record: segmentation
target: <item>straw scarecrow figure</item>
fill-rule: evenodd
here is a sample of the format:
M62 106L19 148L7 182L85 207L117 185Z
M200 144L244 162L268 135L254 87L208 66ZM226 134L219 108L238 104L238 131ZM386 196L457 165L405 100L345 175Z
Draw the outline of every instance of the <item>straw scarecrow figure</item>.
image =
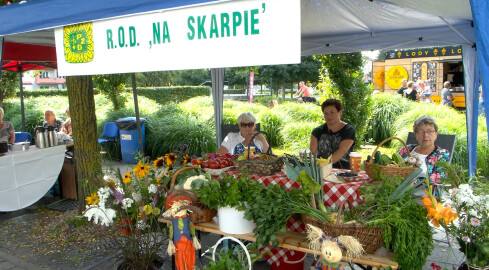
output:
M167 210L163 214L163 216L171 218L172 223L170 227L169 243L167 251L169 255L175 254L175 262L178 270L189 270L194 269L195 261L195 249L200 249L201 245L195 235L195 228L188 215L188 211L200 211L200 208L192 206L192 202L196 201L196 197L190 192L182 190L171 192L167 198L165 206Z
M311 225L307 225L307 237L310 243L309 244L310 248L315 251L320 252L320 257L314 267L315 270L336 270L343 269L343 267L340 263L342 256L342 248L346 249L346 254L347 258L358 257L365 251L357 239L351 236L340 236L336 238L325 235L322 230L317 227Z

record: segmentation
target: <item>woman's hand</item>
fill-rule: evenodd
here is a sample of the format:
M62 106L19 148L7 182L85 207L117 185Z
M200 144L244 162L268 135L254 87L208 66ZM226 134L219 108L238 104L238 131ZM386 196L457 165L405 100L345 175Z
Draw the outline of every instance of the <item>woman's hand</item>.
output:
M262 143L263 147L262 151L263 153L267 153L269 148L269 145L267 141L263 135L261 134L257 134L259 135L256 135L255 139L259 140Z

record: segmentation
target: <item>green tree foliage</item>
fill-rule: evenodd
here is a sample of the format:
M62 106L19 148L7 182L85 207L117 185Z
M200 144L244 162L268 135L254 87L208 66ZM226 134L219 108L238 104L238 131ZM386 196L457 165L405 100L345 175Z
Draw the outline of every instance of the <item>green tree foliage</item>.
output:
M362 140L365 134L367 120L369 119L371 104L371 98L370 89L363 82L363 74L362 70L363 62L361 53L350 53L346 54L341 54L317 56L318 58L326 69L334 87L338 89L339 96L344 106L342 119L347 122L353 125L356 130L357 140Z
M195 69L195 70L175 71L174 74L175 74L173 79L172 80L172 85L199 85L205 82L206 81L210 81L211 79L210 69Z
M171 85L175 77L175 72L171 71L166 71L168 72L152 72L136 73L136 83L137 87L150 87L167 86Z
M93 80L97 88L110 99L114 107L114 110L118 110L123 108L127 97L123 95L126 81L129 79L129 74L108 74L106 75L97 75L93 76Z
M15 96L15 91L17 86L18 88L19 82L18 73L14 72L7 71L3 71L2 73L1 71L0 88L0 106L2 106L4 98L5 99L10 98Z

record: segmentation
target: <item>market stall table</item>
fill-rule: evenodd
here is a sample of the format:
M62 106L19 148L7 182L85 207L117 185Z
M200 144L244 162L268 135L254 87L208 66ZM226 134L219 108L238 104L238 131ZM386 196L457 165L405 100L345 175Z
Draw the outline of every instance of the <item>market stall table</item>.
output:
M335 208L340 205L343 201L348 200L355 207L362 203L360 188L364 185L373 182L363 170L354 177L343 177L345 183L338 183L326 181L323 182L323 192L324 190L323 202L325 206ZM296 188L300 188L300 183L294 180L288 178L284 170L278 172L271 175L263 175L251 173L247 176L251 179L257 180L265 186L272 184L278 184L290 190L294 187ZM280 247L276 248L266 248L269 249L271 255L265 255L265 257L269 263L278 266L283 262L295 256L295 252L293 249L289 250ZM292 217L286 224L286 230L293 232L305 232L305 226L301 220ZM229 175L242 175L237 169L231 169L226 172ZM344 172L348 170L337 169L333 169L333 173Z
M65 156L66 145L60 145L53 147L39 149L34 146L25 151L10 151L0 157L0 211L15 211L29 206L41 199L54 184L61 170Z
M279 247L286 249L294 250L311 254L319 255L310 248L305 233L293 232L290 231L285 233L276 235L279 242ZM391 267L393 269L397 269L399 266L397 262L393 261L393 253L386 253L382 255L368 254L363 255L359 258L349 258L343 257L342 262L349 262L369 266L374 269ZM249 241L256 241L256 238L253 233L243 234L230 234L220 231L218 225L213 221L209 222L194 224L196 229L202 231L222 235L230 236ZM158 221L170 224L170 220L161 217Z

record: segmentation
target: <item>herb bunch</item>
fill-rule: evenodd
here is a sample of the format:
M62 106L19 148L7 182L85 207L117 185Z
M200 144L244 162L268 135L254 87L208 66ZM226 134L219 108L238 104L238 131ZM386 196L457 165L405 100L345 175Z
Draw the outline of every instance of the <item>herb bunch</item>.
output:
M235 207L241 211L245 210L247 204L250 205L254 195L263 187L259 182L252 180L245 176L236 179L234 176L226 176L220 180L212 179L209 181L192 184L192 189L198 192L198 196L201 202L207 205L211 208L226 207L224 206Z
M395 200L390 198L391 195L404 180L400 177L391 177L381 173L379 181L371 185L367 185L360 190L364 199L364 204L361 205L345 214L346 219L355 219L359 222L371 226L376 226L382 228L382 236L386 247L391 248L396 257L396 260L402 269L421 269L425 263L434 246L432 241L433 231L428 222L427 217L427 210L412 199L411 192L404 193L403 196Z
M264 187L256 193L248 208L245 211L245 218L254 220L257 226L253 232L257 238L254 244L258 247L272 244L275 248L278 244L277 235L278 232L285 233L285 227L287 222L293 214L305 214L320 220L327 221L329 214L311 206L307 203L310 197L306 196L301 190L294 188L288 190L279 185L271 185Z

